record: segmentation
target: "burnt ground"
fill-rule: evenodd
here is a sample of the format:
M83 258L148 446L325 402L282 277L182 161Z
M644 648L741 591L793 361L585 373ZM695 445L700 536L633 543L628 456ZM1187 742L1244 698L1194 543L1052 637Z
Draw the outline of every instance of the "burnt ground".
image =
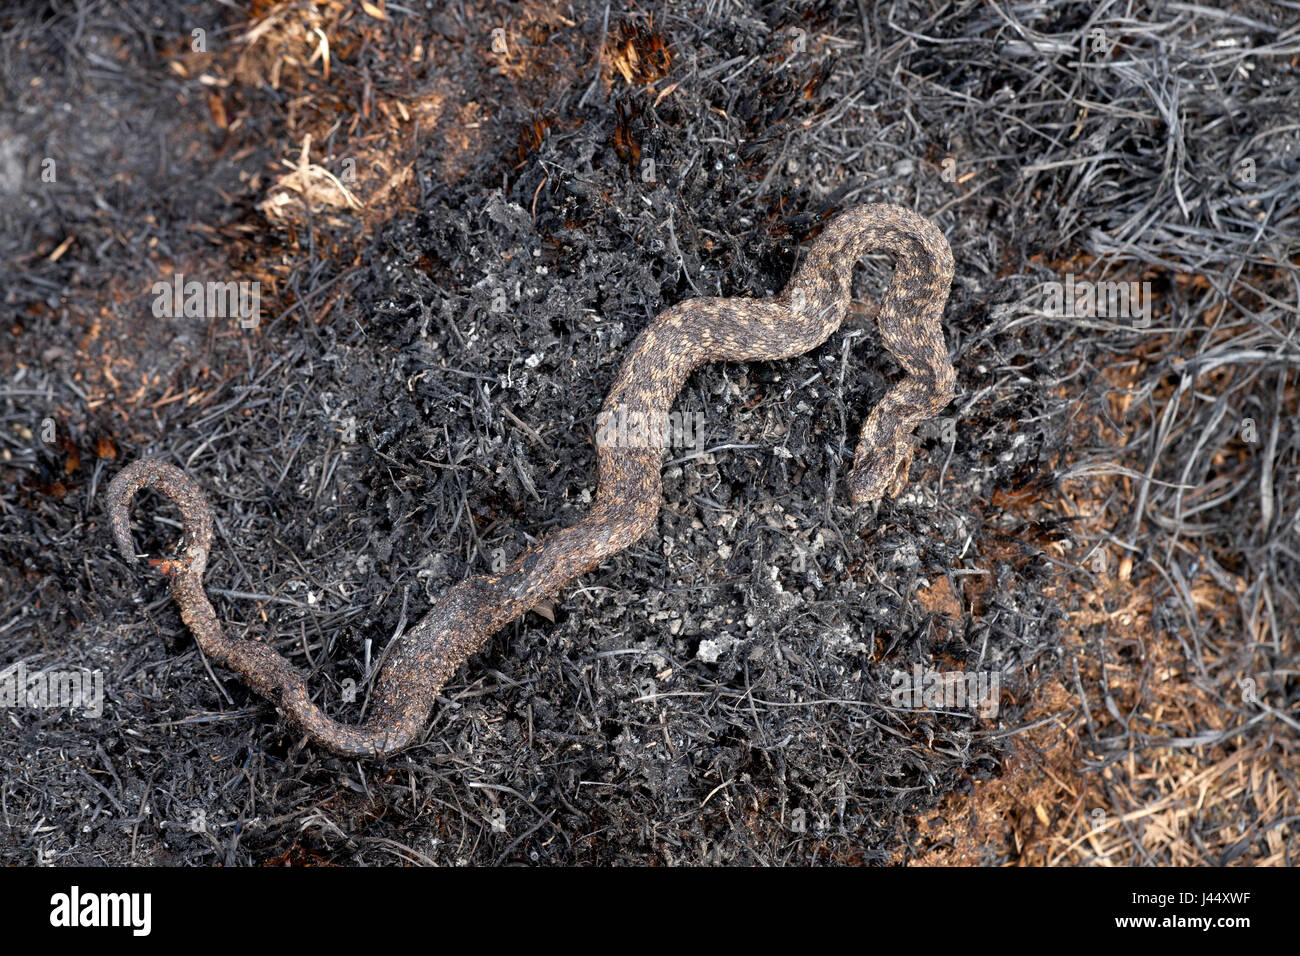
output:
M19 2L0 13L0 668L101 673L104 712L8 705L0 725L0 861L10 864L638 863L1291 864L1297 848L1298 295L1300 9L1285 3L803 4L656 5ZM704 416L705 450L671 456L655 531L495 637L447 686L422 743L389 760L340 760L300 741L265 703L199 653L158 575L131 571L112 547L101 502L106 483L123 463L150 453L180 464L211 492L218 525L207 590L229 632L271 642L304 669L331 713L355 721L364 704L343 699L392 635L424 613L442 590L580 516L594 489L594 417L632 339L661 308L696 295L766 295L782 287L805 245L836 210L865 201L894 201L933 217L951 241L958 270L944 320L960 391L944 418L924 425L908 491L871 509L851 508L843 482L860 420L900 372L870 322L849 323L820 349L787 363L714 365L691 376L677 409ZM915 667L999 675L998 713L891 706L891 679ZM258 324L227 315L155 316L153 284L174 277L261 283ZM1148 315L1053 309L1047 282L1149 282ZM137 547L166 554L179 527L171 507L147 495L136 508ZM888 283L889 262L871 258L857 274L864 302Z

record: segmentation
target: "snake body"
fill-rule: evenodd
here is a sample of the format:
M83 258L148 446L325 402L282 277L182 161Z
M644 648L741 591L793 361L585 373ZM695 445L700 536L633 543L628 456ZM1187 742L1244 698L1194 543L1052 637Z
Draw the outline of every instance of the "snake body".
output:
M120 471L106 491L111 531L128 562L136 562L129 527L131 500L139 488L151 487L171 500L181 511L184 535L180 558L164 565L183 620L209 658L232 670L315 743L344 756L386 755L412 744L425 727L443 685L495 632L604 560L634 543L652 527L660 508L662 448L653 441L625 440L630 432L604 428L597 438L598 492L589 513L577 523L546 536L500 573L472 576L449 588L421 621L395 639L372 688L370 717L357 726L334 721L311 699L304 674L267 643L225 635L201 584L212 541L213 521L208 499L198 484L178 468L156 459L140 459ZM639 334L603 406L602 418L655 420L666 416L691 370L709 362L778 360L800 355L822 344L841 325L850 304L853 266L865 253L877 251L893 255L896 268L877 315L883 342L907 373L886 394L864 422L849 482L852 499L864 503L897 493L906 480L915 426L937 414L954 395L955 377L940 325L953 274L953 257L944 236L930 220L899 206L875 204L849 208L829 221L780 295L768 299L696 298L665 309Z

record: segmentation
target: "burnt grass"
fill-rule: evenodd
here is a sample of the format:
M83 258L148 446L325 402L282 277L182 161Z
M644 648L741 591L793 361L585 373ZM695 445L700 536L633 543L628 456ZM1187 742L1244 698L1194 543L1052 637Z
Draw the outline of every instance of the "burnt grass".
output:
M1254 748L1295 784L1297 433L1298 12L1288 4L1241 3L1224 12L1192 4L730 4L726 14L670 4L625 13L598 3L388 9L384 22L327 2L314 8L331 42L329 78L290 18L257 64L249 30L275 16L262 4L15 3L0 18L0 667L102 672L103 715L19 706L0 714L0 861L10 864L904 863L920 852L916 816L966 799L998 775L1026 726L1050 719L1087 749L1086 775L1148 748ZM958 263L944 324L960 387L946 415L921 427L908 490L874 508L852 508L844 482L861 420L900 372L864 310L819 349L788 362L712 365L691 376L676 408L703 421L703 447L667 455L662 512L652 533L492 639L446 686L422 742L390 760L342 760L302 742L266 703L200 654L157 574L130 570L111 545L101 500L122 463L149 453L179 464L210 492L218 525L207 590L228 633L271 642L304 670L330 713L351 722L363 715L367 665L447 587L581 517L595 490L595 416L635 335L664 307L697 295L763 296L780 290L805 246L836 210L867 201L899 202L936 219ZM1199 738L1135 730L1107 697L1035 711L1036 689L1053 680L1074 687L1090 644L1066 640L1076 603L1116 570L1193 681L1233 718ZM177 272L263 284L259 326L228 317L155 318L152 284ZM263 203L310 131L322 166L361 156L363 211L298 196L277 216ZM1066 276L1151 282L1151 319L1055 316L1043 306L1042 285ZM998 714L891 705L896 671L997 672ZM171 507L146 494L134 511L138 550L166 555L179 532ZM1230 859L1249 862L1295 825L1245 809ZM862 300L879 298L891 264L869 257L855 280ZM1011 841L989 843L971 863L1016 860ZM391 193L371 188L404 163L411 172ZM1256 679L1265 706L1243 702L1237 686ZM208 30L208 53L190 49L195 26Z

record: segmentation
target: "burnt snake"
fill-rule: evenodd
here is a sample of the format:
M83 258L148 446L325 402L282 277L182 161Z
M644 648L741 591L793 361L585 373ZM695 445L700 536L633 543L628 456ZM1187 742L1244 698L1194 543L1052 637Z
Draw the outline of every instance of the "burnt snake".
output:
M598 491L589 513L580 522L546 536L500 573L471 576L447 590L423 619L392 642L371 694L371 714L362 725L339 724L312 701L303 673L267 643L226 636L201 586L212 540L213 522L207 496L195 481L170 463L141 459L121 470L107 490L111 531L128 562L136 562L129 527L131 501L136 491L149 486L171 500L182 514L184 541L179 559L163 563L182 618L207 656L233 671L313 741L343 755L385 755L412 744L426 724L443 683L496 631L642 536L653 526L660 507L662 448L652 441L625 441L628 431L612 429L597 437ZM863 425L849 482L853 501L868 502L897 493L906 481L914 428L935 415L953 398L955 381L940 323L954 271L948 242L932 221L894 204L851 207L827 223L782 293L772 298L694 298L665 309L639 334L603 406L602 417L666 418L687 376L700 365L720 361L773 361L797 356L821 345L839 327L850 304L853 264L870 251L892 254L896 266L877 315L883 343L904 368L905 376L887 392Z

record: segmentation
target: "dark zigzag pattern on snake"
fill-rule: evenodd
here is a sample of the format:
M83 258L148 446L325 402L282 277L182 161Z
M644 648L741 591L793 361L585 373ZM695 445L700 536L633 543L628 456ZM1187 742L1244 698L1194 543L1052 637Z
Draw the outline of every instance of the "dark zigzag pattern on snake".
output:
M304 675L267 643L226 636L201 586L214 528L209 503L199 484L174 466L151 458L136 461L117 474L106 493L111 530L127 561L136 562L129 529L131 500L140 488L151 487L170 499L182 513L184 542L180 558L164 565L183 620L209 658L232 670L315 743L342 755L386 755L416 742L446 681L492 634L604 560L635 542L651 528L660 509L662 449L650 443L619 442L617 428L597 438L598 490L592 508L580 522L552 533L525 552L502 573L471 576L447 590L422 620L393 641L374 684L370 716L358 726L336 722L312 701ZM945 236L927 219L900 206L876 204L850 208L830 220L781 294L769 299L697 298L666 308L639 334L602 409L603 420L666 416L690 371L708 362L784 360L818 347L839 327L850 304L853 267L864 253L892 254L896 267L877 316L883 343L897 358L906 375L885 394L863 425L849 484L855 502L869 502L898 492L906 481L914 428L940 411L954 395L955 377L940 326L954 270Z

